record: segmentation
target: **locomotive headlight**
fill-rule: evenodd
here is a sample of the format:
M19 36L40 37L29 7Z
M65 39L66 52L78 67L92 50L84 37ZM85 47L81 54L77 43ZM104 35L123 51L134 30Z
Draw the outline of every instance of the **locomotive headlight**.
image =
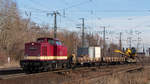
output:
M27 59L27 56L29 55L25 54L24 57L24 59Z
M34 43L31 44L34 45Z
M28 58L28 54L25 54L24 57L24 59L27 59Z

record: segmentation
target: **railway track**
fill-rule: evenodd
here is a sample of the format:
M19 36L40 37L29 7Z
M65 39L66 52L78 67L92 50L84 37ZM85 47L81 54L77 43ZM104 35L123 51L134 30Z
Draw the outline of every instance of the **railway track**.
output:
M47 74L55 74L72 75L72 73L82 73L91 72L106 73L101 76L106 75L107 75L115 73L119 73L131 71L138 69L139 69L143 68L141 67L142 66L138 67L134 65L110 65L108 66L92 67L83 67L72 69L58 69L54 71L45 72L39 73L27 74L23 73L23 72L22 70L18 68L19 69L8 69L0 70L0 80L2 80L21 77L35 76ZM95 77L90 77L93 78ZM126 68L127 67L129 68ZM120 71L117 71L118 70Z
M15 67L11 68L4 68L0 69L0 76L3 75L7 75L14 74L23 73L22 69L18 67Z
M1 80L9 79L14 78L21 77L34 76L42 75L46 74L50 74L54 73L59 74L64 74L69 73L75 70L82 70L89 69L89 67L84 67L84 68L70 69L58 69L54 71L44 72L39 73L27 74L22 71L21 71L17 69L16 70L14 69L9 69L1 70L0 79ZM94 68L96 67L92 67L90 68ZM7 71L8 71L8 72L7 73ZM9 71L10 71L10 72L9 73ZM3 72L4 72L4 73L3 74Z
M126 72L132 72L137 71L142 69L143 67L139 65L111 65L107 66L93 67L83 67L72 69L62 70L58 70L54 71L46 72L31 74L20 73L16 74L2 75L0 75L0 84L2 83L3 84L10 84L10 81L13 84L21 84L19 83L24 84L51 84L51 82L55 84L76 84L82 82L83 80L85 81L89 81L87 80L92 81L92 80L94 81L95 79L100 80L97 78L100 78L104 76L110 75L118 73L120 74Z
M76 83L83 83L83 79L85 81L89 81L90 80L91 81L97 79L97 80L101 77L114 74L121 74L126 72L130 72L139 71L140 69L140 72L143 68L143 66L129 66L131 65L127 66L117 67L115 66L114 68L108 67L110 68L106 68L99 70L101 69L96 69L98 70L94 72L96 73L90 73L93 75L90 75L86 74L86 73L81 76L81 78L79 78L70 82L70 83L73 82L73 84ZM63 83L66 84L66 83L67 82ZM82 71L81 73L83 73Z

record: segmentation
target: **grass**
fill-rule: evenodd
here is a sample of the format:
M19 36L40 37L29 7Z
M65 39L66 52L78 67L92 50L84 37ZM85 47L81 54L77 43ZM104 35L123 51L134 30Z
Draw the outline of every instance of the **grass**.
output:
M150 71L149 70L145 70L140 72L127 73L119 74L115 74L108 76L102 77L101 79L97 80L94 82L92 83L95 84L149 84L150 80Z

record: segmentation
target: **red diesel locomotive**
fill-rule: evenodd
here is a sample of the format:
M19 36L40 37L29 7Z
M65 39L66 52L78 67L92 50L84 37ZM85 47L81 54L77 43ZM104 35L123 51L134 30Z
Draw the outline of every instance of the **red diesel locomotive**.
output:
M67 58L68 60L67 54L67 50L66 46L63 45L61 41L56 39L50 38L38 38L36 42L30 42L25 44L25 54L24 59L20 61L20 64L24 71L29 72L34 72L45 71L58 68L60 67L61 68L67 66L68 61Z

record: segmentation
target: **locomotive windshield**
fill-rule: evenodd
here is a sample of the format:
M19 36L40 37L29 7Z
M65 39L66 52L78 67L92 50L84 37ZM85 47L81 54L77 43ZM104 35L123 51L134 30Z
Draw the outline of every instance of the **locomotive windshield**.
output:
M57 46L58 45L62 45L63 44L59 41L56 41Z
M54 39L48 38L41 38L37 39L37 41L38 43L47 42L51 44L52 45L56 44L55 43Z
M41 38L37 39L37 42L40 43L45 41L45 38Z
M36 51L37 49L37 47L33 46L29 47L29 50L32 51Z

